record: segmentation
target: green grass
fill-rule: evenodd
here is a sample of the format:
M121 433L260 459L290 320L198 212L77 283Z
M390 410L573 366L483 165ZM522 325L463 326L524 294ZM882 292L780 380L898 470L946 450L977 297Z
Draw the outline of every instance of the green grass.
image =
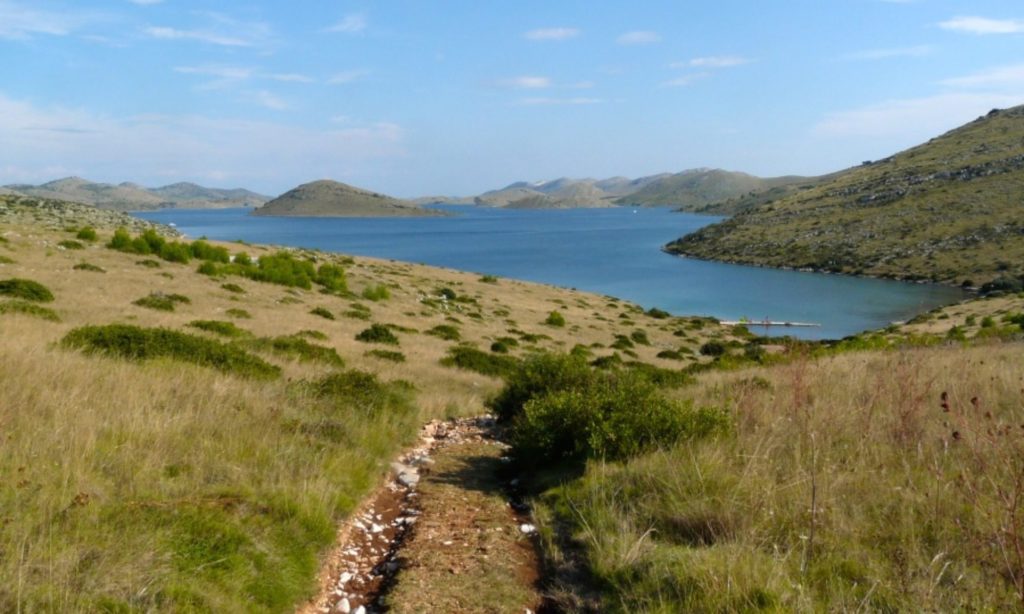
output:
M145 328L129 325L82 326L69 332L61 342L65 347L132 360L142 360L165 358L191 363L246 377L265 379L277 378L280 374L280 369L237 347L220 343L211 339L163 328Z
M74 265L73 269L76 270L92 272L101 273L106 273L106 270L96 265L86 262L82 262Z
M406 362L406 356L401 352L378 349L366 351L365 355L396 363L402 363Z
M132 302L138 306L161 311L174 311L176 305L180 303L187 304L191 302L189 298L179 294L165 294L161 292L154 292L147 296Z
M339 356L334 348L314 344L299 336L278 336L280 337L252 339L242 342L244 347L256 350L268 351L278 355L296 359L303 362L318 362L337 367L344 367L344 360Z
M10 278L12 279L0 280L0 296L21 299L26 301L39 302L52 302L54 297L51 291L43 285L32 280L17 278Z
M17 314L26 315L54 322L59 322L60 318L57 313L50 309L41 306L34 303L21 300L0 301L0 314Z
M242 287L237 284L233 283L225 283L221 284L221 288L229 292L236 294L245 294L246 292Z
M251 319L252 315L246 310L238 308L230 308L225 311L225 314L231 317L238 319Z
M552 311L545 320L544 324L554 327L563 327L566 325L566 321L563 315L558 311Z
M196 320L189 323L187 326L226 337L233 338L239 338L249 336L249 332L237 326L233 322L213 320Z
M386 286L382 284L376 284L365 287L361 294L362 298L376 302L383 301L389 299L391 296L390 292Z
M87 226L80 229L76 234L76 238L83 241L94 242L98 240L98 236L96 230L91 227Z
M451 341L461 341L461 334L458 328L454 326L445 324L440 324L424 332L424 334L437 337L444 340Z
M400 343L398 339L387 325L374 323L368 328L363 330L355 336L356 340L367 343L377 343L393 345L397 345Z
M441 365L467 370L494 377L505 377L509 375L516 369L518 362L515 358L509 356L497 355L482 351L473 347L460 345L449 348L447 356L441 360Z
M85 249L85 245L79 241L73 240L63 240L58 243L58 246L70 250L81 250Z

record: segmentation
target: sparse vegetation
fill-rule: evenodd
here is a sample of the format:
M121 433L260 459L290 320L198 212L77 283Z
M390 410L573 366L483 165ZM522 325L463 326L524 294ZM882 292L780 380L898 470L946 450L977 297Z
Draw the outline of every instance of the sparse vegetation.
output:
M245 290L237 284L233 283L223 283L220 287L225 290L232 293L237 294L246 294Z
M226 337L233 338L239 338L249 336L250 333L231 322L215 320L196 320L189 323L188 326Z
M448 355L440 361L443 365L476 372L485 375L495 377L504 377L510 375L519 363L513 357L491 354L470 346L460 345L449 348Z
M73 240L63 240L58 243L59 247L69 250L81 250L85 249L85 245L79 241Z
M544 323L549 326L556 327L564 327L566 323L564 316L558 311L552 311L545 320Z
M136 300L132 303L138 306L161 311L174 311L177 303L187 304L191 302L189 298L179 294L165 294L161 292L154 292L147 296Z
M253 349L273 352L279 355L294 358L301 361L311 361L324 363L337 367L344 367L344 362L335 349L310 343L299 335L253 339L243 342L246 347Z
M106 270L96 265L86 262L82 262L74 265L73 269L77 270L100 273L106 273Z
M424 332L424 334L434 336L447 341L461 341L461 334L458 328L454 326L445 324L440 324Z
M376 349L375 350L371 350L365 353L365 355L396 363L402 363L406 362L406 357L402 352Z
M238 319L251 319L252 315L246 310L238 308L230 308L225 311L225 314L231 317Z
M90 242L94 242L98 240L98 236L96 230L89 226L87 226L80 229L76 234L76 238L80 240Z
M364 299L376 302L389 299L391 296L390 292L387 287L382 284L376 284L374 285L368 286L362 291L361 295Z
M59 322L60 318L57 313L50 309L28 301L20 300L9 300L0 302L0 314L18 314L25 315L53 322Z
M355 339L367 343L377 343L393 345L399 345L399 340L389 328L385 325L375 323L368 328L355 335Z
M333 313L324 307L320 306L310 309L310 314L318 316L328 320L334 320L336 319Z
M17 278L10 278L12 279L0 280L0 296L21 299L25 301L48 303L54 301L54 296L50 290L41 284L32 280Z

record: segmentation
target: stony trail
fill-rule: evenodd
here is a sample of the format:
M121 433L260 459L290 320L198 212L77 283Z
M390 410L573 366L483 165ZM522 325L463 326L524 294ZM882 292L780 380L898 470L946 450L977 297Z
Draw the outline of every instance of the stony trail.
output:
M540 569L535 530L524 507L509 500L508 484L500 479L508 446L497 440L495 423L491 416L447 421L432 421L423 427L418 444L392 464L389 479L340 528L337 543L321 570L319 595L298 610L300 614L399 612L505 612L522 614L536 612L543 602L538 588Z

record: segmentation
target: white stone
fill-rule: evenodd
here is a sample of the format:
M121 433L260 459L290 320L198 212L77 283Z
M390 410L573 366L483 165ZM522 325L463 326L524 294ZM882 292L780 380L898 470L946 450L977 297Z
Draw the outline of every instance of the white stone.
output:
M536 528L533 524L525 523L520 525L520 531L525 534L530 534L536 532Z
M343 586L347 584L351 580L354 575L349 572L343 572L339 578L338 586Z
M343 599L339 601L335 609L338 613L347 614L351 612L351 606L349 601L347 598L343 598Z
M354 614L366 614L366 609L364 606L360 606L355 610Z

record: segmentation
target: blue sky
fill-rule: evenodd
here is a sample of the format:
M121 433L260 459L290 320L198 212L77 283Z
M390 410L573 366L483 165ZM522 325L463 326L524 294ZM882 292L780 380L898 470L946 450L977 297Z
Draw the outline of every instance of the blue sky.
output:
M1024 5L1018 0L875 0L561 1L380 1L0 0L0 183L39 182L70 175L111 182L130 181L152 186L185 180L221 187L241 186L275 194L314 179L331 178L401 196L476 193L518 180L570 177L639 176L698 167L717 167L763 175L825 173L886 155L928 139L994 108L1024 104Z

